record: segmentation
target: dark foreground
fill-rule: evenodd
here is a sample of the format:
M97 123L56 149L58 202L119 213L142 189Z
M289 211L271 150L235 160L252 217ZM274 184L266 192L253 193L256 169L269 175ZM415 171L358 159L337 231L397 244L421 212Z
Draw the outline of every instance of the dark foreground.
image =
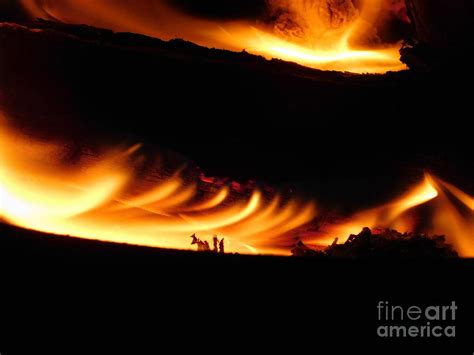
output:
M27 27L7 26L2 28L0 66L2 108L14 119L85 140L90 139L86 128L72 129L72 120L93 122L109 131L127 132L190 157L211 174L246 179L250 177L277 183L308 180L312 190L326 181L355 177L368 186L358 199L356 191L346 195L355 202L388 190L385 180L402 181L408 167L427 168L472 191L471 129L467 129L466 112L472 111L472 100L465 84L471 82L472 72L457 65L429 74L408 72L377 76L361 76L315 71L279 61L268 61L243 53L208 50L179 40L168 43L128 34L114 34L93 29L37 23ZM74 352L107 354L128 340L134 347L126 352L134 355L145 345L150 353L331 354L473 354L473 303L472 278L474 267L473 260L339 260L203 254L144 248L44 235L0 225L0 325L0 353L49 354L54 347L63 354ZM377 336L377 306L382 300L402 307L458 304L457 331L455 339L382 339ZM96 339L107 346L99 350ZM50 31L35 31L50 26Z
M112 334L111 342L115 346L121 337L134 341L139 336L139 345L156 346L156 342L191 352L199 343L212 351L224 352L231 346L232 350L271 353L285 350L295 354L311 349L316 353L344 354L377 350L383 353L435 353L468 354L470 336L472 332L473 294L471 286L474 262L466 259L420 261L396 260L339 260L208 254L146 248L46 235L0 224L0 252L3 271L1 305L2 320L7 326L9 339L15 339L28 331L41 340L46 336L72 340L76 332L87 332L88 342L94 335L102 338ZM392 305L413 306L450 305L454 300L457 305L456 338L415 338L381 339L375 332L381 324L377 318L377 306L380 301L387 301ZM26 344L17 342L13 349L20 349Z

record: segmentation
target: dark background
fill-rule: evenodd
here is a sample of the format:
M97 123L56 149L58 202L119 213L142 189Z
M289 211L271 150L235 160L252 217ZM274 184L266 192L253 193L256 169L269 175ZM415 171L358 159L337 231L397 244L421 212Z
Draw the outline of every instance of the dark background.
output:
M292 65L249 57L204 51L178 43L167 46L153 42L161 51L150 53L148 40L125 37L111 45L97 46L79 41L68 42L62 37L22 37L21 33L1 41L0 69L2 106L22 125L43 129L43 133L87 141L95 139L90 128L128 140L136 138L165 149L175 150L190 158L210 174L246 179L251 178L279 185L288 185L329 201L336 200L359 206L394 195L428 168L473 193L472 132L470 125L472 72L456 66L435 72L392 74L385 77L361 77L308 70ZM203 257L165 258L151 265L136 263L89 264L63 260L60 265L53 259L29 260L18 253L1 259L1 354L51 351L53 347L65 353L82 348L85 353L108 353L115 347L133 346L132 354L145 345L150 351L163 352L167 345L174 352L231 352L346 353L472 354L472 262L396 262L340 261L323 263L309 260L254 259L245 263ZM459 305L458 336L455 340L381 340L376 337L376 305L381 299L404 305L448 304L455 299ZM2 16L13 16L11 10Z
M267 6L265 0L204 0L200 1L178 0L163 0L168 4L182 11L195 15L210 18L230 19L243 18L250 18L254 19L263 17ZM18 0L0 0L0 20L8 21L28 18Z
M265 10L268 8L265 0L227 0L223 1L215 0L198 1L200 2L185 0L166 0L167 3L181 10L192 14L210 18L232 19L251 18L251 19L262 18L265 14Z
M173 263L159 265L84 265L80 266L45 264L31 268L15 265L2 279L2 353L28 353L32 350L69 352L70 348L90 353L109 352L130 347L133 353L159 352L165 347L176 351L195 352L203 349L210 353L245 352L269 353L280 352L294 353L319 352L335 354L357 353L472 354L472 288L468 285L473 273L471 267L449 263L366 263L338 261L334 263L290 262L251 262L232 264L175 259ZM411 306L446 305L455 300L459 306L456 339L378 339L375 329L382 324L377 321L377 303L385 299L393 305Z
M27 17L18 1L14 0L0 0L0 21L11 21L26 20Z

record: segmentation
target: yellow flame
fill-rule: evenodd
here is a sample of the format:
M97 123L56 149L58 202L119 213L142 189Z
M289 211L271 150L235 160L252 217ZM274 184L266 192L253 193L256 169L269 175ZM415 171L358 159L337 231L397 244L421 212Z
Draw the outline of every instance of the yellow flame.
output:
M274 27L264 22L205 20L178 12L163 1L144 0L138 1L118 0L114 1L98 0L20 0L24 7L33 17L53 19L68 23L85 24L121 31L134 32L164 39L179 37L206 46L240 51L244 49L252 53L261 55L269 59L274 58L297 62L303 65L320 69L356 72L384 73L388 71L397 71L407 68L400 62L398 50L401 44L387 45L382 47L378 44L356 46L352 43L368 38L373 35L375 23L380 16L383 0L363 0L357 10L350 0L335 19L331 19L334 10L327 0L269 0L269 8L278 8L290 14L292 23L297 28L298 36L293 34L294 30L281 25L282 19L277 19Z
M401 197L385 205L364 211L359 212L352 216L349 221L336 226L332 226L328 234L332 236L337 236L341 238L346 238L352 234L358 234L364 227L375 228L395 228L401 232L410 231L411 226L407 224L405 220L399 220L399 218L405 211L434 199L438 194L437 190L433 187L427 175L424 180ZM326 239L320 242L326 243L330 240Z
M0 114L0 218L12 224L45 232L100 240L178 249L191 249L189 235L197 233L199 238L209 240L215 234L226 239L226 249L230 252L287 254L297 230L317 216L314 202L303 203L294 199L284 202L282 197L277 195L267 199L257 188L246 197L236 198L229 187L223 187L212 193L202 193L198 186L200 182L185 180L181 169L151 186L135 176L136 167L144 161L140 156L140 146L110 149L95 159L80 159L71 163L61 145L36 140L20 134L10 127L6 118ZM422 181L394 200L378 207L356 213L347 220L305 237L312 244L328 245L335 236L344 241L350 234L358 234L362 228L382 229L389 228L404 232L418 231L429 234L444 235L462 256L474 256L474 197L453 185L427 173ZM423 220L418 220L417 207L422 205L428 207Z
M274 241L286 233L307 223L316 215L313 203L305 204L292 200L284 204L278 196L268 199L257 189L247 198L229 199L230 191L228 187L224 187L214 193L199 198L197 182L184 181L180 171L149 189L138 186L143 192L138 194L132 193L140 183L133 174L139 152L138 146L127 149L113 149L95 161L63 162L64 153L61 146L37 141L19 134L9 127L6 119L0 115L0 217L11 224L50 233L109 241L169 248L190 249L190 235L196 233L202 239L209 239L215 234L226 240L226 248L228 252L285 254L289 251L275 247Z
M393 229L403 232L413 232L420 228L422 233L445 236L448 242L452 244L461 256L468 257L474 257L474 214L473 204L474 198L453 185L426 173L423 181L399 198L387 204L371 209L359 212L350 217L347 221L331 226L321 235L314 239L313 243L321 245L328 245L335 237L340 237L342 242L351 234L357 234L365 227L376 229ZM424 222L431 226L419 226L414 208L421 205L427 205L430 209L430 216L425 218ZM456 201L467 207L464 212L456 205ZM449 199L448 193L454 197Z
M456 187L436 177L430 176L431 181L440 193L435 205L433 220L432 232L448 236L450 241L461 255L465 257L474 257L474 210L473 205L474 197L467 194ZM467 208L463 210L456 205L456 201ZM454 200L447 195L451 193L454 198Z

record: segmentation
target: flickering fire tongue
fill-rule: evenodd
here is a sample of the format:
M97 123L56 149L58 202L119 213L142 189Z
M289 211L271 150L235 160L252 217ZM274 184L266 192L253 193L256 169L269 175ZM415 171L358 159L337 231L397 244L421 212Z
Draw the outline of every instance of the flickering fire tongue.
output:
M147 175L139 177L137 173L145 162L140 146L110 148L94 159L86 154L73 162L66 158L65 148L58 144L36 140L21 134L10 127L6 118L1 115L0 148L0 218L14 225L45 232L108 241L177 249L190 249L190 235L196 234L202 240L211 240L215 235L226 240L225 251L245 253L261 253L287 255L298 234L307 244L327 245L337 236L342 242L352 233L357 233L364 227L379 229L393 228L401 231L445 235L462 256L474 257L474 198L453 185L427 173L421 182L393 201L371 209L359 212L346 219L317 230L310 227L316 215L315 203L302 201L295 198L286 199L274 194L267 196L258 188L236 195L228 185L214 185L203 194L198 185L204 181L186 179L182 168L167 176L163 171L146 170ZM421 219L417 208L427 207L431 212Z
M143 0L139 1L71 0L54 1L42 0L21 0L22 4L32 16L72 23L86 24L121 31L133 32L165 39L180 37L201 45L239 51L244 50L270 58L275 58L292 61L319 69L358 72L384 73L388 71L397 71L406 68L399 60L400 43L383 44L377 34L376 25L385 19L388 6L395 1L383 0L342 1L324 0L268 0L266 4L268 19L244 20L231 20L205 19L178 11L163 0ZM393 9L398 10L397 6L392 5Z
M328 235L345 236L358 233L363 228L368 226L377 229L393 229L405 232L416 232L434 235L447 235L450 243L454 245L460 255L471 258L474 254L474 198L456 187L436 177L426 173L423 181L412 187L409 191L393 201L378 207L356 213L345 222L330 226L323 234ZM425 207L429 210L428 217L421 218L417 210L420 206ZM318 240L318 243L329 243L330 239Z
M64 148L59 145L38 141L22 135L9 127L4 116L0 121L0 202L0 217L12 224L44 232L116 242L167 248L190 249L190 236L195 233L202 239L210 239L215 235L225 239L227 251L245 253L286 253L279 246L278 239L295 229L311 221L316 214L313 202L302 202L295 199L284 201L277 194L266 199L263 192L256 188L246 194L232 195L228 186L218 187L203 196L198 190L198 181L187 181L179 171L157 182L150 171L144 179L138 179L136 171L144 164L139 145L109 150L96 159L91 159L87 154L73 164L65 158ZM152 183L143 184L147 180Z

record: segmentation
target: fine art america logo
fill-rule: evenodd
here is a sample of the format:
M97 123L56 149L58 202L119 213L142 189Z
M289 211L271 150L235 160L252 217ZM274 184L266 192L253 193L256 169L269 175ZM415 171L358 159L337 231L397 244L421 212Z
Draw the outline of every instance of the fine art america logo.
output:
M415 306L406 306L392 305L386 301L380 301L377 306L378 318L380 325L377 329L377 336L384 338L442 338L440 337L453 338L456 336L456 328L454 324L456 319L456 312L458 308L455 301L447 305L432 305L423 307Z

